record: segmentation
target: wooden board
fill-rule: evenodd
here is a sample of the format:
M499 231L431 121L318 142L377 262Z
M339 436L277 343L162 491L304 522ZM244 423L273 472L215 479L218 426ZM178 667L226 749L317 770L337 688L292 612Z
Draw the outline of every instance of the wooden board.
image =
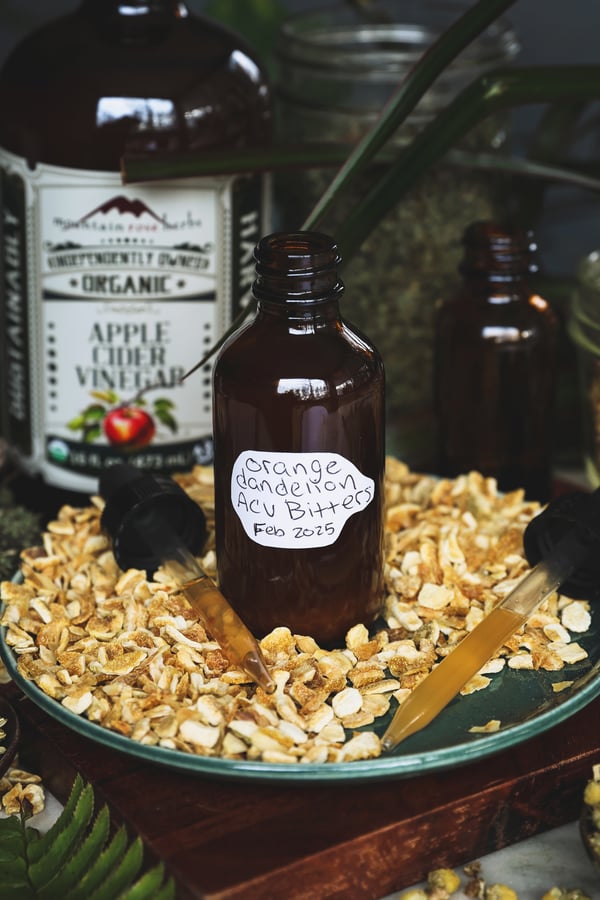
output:
M1 689L13 699L23 728L22 762L41 774L50 790L64 801L77 771L94 785L98 798L107 800L116 821L125 821L166 864L178 883L178 898L206 898L210 900L313 900L332 897L341 900L373 900L422 879L433 864L455 866L548 829L578 818L583 788L594 763L600 762L600 698L544 735L476 764L412 778L362 784L288 785L220 780L169 771L92 743L55 722L10 685Z

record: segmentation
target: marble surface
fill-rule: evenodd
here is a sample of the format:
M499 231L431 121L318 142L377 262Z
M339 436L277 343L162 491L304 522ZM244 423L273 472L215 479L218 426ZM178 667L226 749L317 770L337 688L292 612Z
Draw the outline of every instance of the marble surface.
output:
M571 890L579 889L592 900L600 900L600 875L589 860L580 838L578 822L573 822L523 841L480 858L482 876L488 885L502 883L512 888L517 894L518 900L540 900L549 889L556 886ZM387 896L381 900L399 900L408 887ZM462 887L466 886L468 879L464 874L462 867L456 867L455 871L461 877ZM467 896L462 890L452 895L452 900L467 900Z

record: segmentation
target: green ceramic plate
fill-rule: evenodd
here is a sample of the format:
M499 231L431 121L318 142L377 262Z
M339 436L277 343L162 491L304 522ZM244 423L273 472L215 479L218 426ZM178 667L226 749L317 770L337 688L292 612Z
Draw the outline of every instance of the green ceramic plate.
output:
M453 700L427 728L405 740L394 751L375 760L324 764L277 764L206 757L163 748L145 746L70 712L18 673L14 654L5 641L5 629L0 629L0 654L13 680L32 701L65 726L97 743L152 763L187 772L228 778L292 782L353 782L404 777L464 765L490 756L541 734L580 710L600 694L600 609L597 605L593 613L591 630L576 639L588 652L588 659L555 672L505 670L492 677L492 682L485 690ZM490 734L469 734L468 729L474 725L483 725L491 719L499 719L502 724L500 731ZM556 694L551 687L554 682L572 680L571 686ZM382 735L394 710L388 716L377 721L377 732Z

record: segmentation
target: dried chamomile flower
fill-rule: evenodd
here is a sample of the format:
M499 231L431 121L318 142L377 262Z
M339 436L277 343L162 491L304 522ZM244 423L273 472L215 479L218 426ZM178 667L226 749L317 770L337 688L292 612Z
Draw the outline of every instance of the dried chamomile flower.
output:
M45 793L40 776L20 768L16 764L9 768L0 781L0 799L4 812L8 815L19 815L22 811L28 816L40 813L45 807Z

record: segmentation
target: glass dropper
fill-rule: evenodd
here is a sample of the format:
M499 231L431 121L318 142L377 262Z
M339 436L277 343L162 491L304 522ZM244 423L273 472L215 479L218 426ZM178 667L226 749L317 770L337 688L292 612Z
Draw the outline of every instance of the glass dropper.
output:
M505 642L547 598L560 589L569 596L586 596L595 598L600 588L600 488L592 494L575 493L561 497L532 520L525 531L524 540L526 555L534 567L502 602L496 607L424 678L401 704L382 738L382 750L391 751L403 740L428 725L483 665L498 652Z
M111 537L116 560L122 569L137 568L152 572L162 565L187 600L195 614L232 664L241 667L265 692L272 693L276 685L267 667L258 642L210 577L203 571L193 552L199 552L206 537L206 521L201 509L172 478L149 473L128 464L117 464L105 470L100 480L99 491L105 502L101 523Z
M220 647L231 663L240 667L267 693L272 693L277 687L266 666L259 644L211 578L203 571L195 558L179 539L167 521L158 519L143 530L143 537L159 559L163 568L171 575L189 603L196 616Z

